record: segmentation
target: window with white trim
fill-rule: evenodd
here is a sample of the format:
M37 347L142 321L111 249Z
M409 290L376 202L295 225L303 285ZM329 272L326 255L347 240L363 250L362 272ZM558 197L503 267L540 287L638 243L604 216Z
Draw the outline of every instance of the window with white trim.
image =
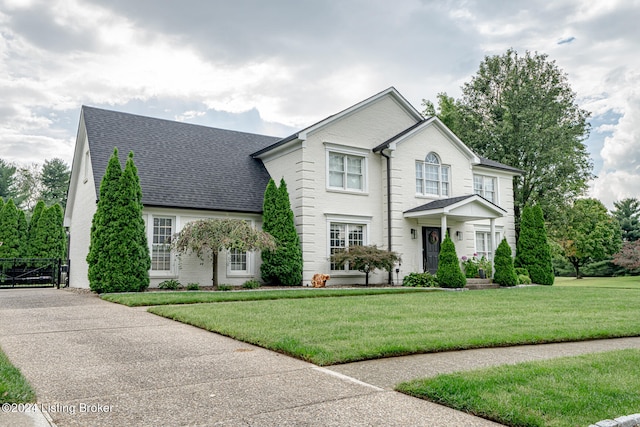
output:
M173 233L174 222L174 218L170 217L153 217L153 229L151 251L151 271L160 271L167 272L172 270L172 261L170 243L170 239Z
M439 157L435 153L431 152L426 157L424 161L416 161L416 193L422 195L426 195L449 196L450 192L450 166L441 164Z
M362 224L337 223L332 222L330 225L330 254L341 252L352 246L360 246L365 245L366 225ZM351 270L348 264L338 266L331 262L331 270Z
M494 203L497 203L497 192L496 177L481 175L474 174L473 178L474 186L474 193L477 194Z
M329 162L328 172L329 176L328 183L329 188L336 189L354 191L365 191L365 157L335 152L329 152Z
M241 251L237 249L230 249L228 254L229 264L229 268L230 272L235 273L248 273L248 256L247 252Z
M493 243L490 238L491 234L490 231L476 231L476 253L478 258L481 258L483 256L490 260L493 258ZM496 231L495 236L495 241L500 243L501 239L501 233Z

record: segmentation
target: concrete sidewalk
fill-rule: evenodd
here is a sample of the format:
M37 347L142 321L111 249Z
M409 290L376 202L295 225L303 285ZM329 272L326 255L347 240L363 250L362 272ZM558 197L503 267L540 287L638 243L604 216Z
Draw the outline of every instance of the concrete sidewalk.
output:
M105 302L94 296L53 289L0 290L0 345L11 361L20 369L36 390L39 408L44 409L44 414L0 413L0 426L46 426L45 414L57 426L279 426L283 425L298 426L498 426L489 421L392 391L393 384L407 379L484 366L630 347L640 348L640 338L453 352L369 361L323 368L193 327L155 316L144 311Z

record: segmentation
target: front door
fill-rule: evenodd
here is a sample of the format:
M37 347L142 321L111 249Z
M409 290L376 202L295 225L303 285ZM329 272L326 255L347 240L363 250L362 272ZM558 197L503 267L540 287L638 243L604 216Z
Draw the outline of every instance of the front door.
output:
M438 261L440 249L441 236L441 232L440 228L432 227L422 227L423 258L423 265L424 271L432 274L436 273L438 266Z

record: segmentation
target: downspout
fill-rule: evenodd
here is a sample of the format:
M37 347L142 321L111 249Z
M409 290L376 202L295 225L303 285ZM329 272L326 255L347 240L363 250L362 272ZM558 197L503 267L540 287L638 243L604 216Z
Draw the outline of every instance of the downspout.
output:
M383 152L385 150L380 150L381 155L386 158L386 169L387 191L387 222L388 228L387 232L388 248L389 251L392 251L392 239L391 220L392 220L391 205L391 157ZM388 280L389 286L392 282L392 271L389 271Z

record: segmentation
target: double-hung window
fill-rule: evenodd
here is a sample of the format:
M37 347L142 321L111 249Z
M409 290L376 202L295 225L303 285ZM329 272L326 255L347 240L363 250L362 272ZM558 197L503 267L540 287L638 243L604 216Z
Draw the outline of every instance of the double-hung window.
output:
M336 189L354 191L365 191L365 157L335 152L329 152L329 175L328 184L329 188Z
M496 178L488 176L480 175L474 175L473 179L474 185L474 193L475 193L494 203L497 203L497 193Z
M442 165L438 156L434 153L429 153L426 157L424 161L416 161L416 193L422 195L450 196L450 167L447 165Z
M330 254L341 252L352 246L361 246L365 244L366 225L362 224L336 223L332 222L330 225ZM347 263L341 266L331 263L331 270L352 270Z
M480 258L483 256L490 260L493 259L494 248L493 247L493 242L490 237L491 237L491 233L488 231L476 231L476 249L477 257ZM495 237L495 242L500 242L501 238L500 232L496 232Z
M171 256L170 239L173 233L174 221L173 217L153 217L153 228L151 254L151 271L166 272L171 271Z
M228 269L230 274L249 274L249 253L236 249L230 249L228 253Z

